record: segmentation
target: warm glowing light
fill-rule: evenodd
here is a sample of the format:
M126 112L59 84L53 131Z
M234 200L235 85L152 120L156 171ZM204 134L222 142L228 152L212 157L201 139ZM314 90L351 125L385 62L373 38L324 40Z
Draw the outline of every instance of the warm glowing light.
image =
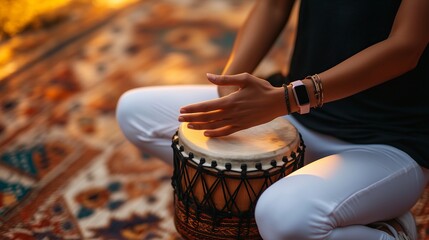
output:
M9 48L8 48L2 47L4 48L0 48L0 65L6 64L9 59L11 58L12 54L12 50Z
M118 8L123 7L131 3L137 2L139 0L92 0L93 4L97 6L107 7L110 8Z
M68 14L66 8L77 2L70 0L9 0L5 1L0 1L0 36L2 35L13 36L29 26L37 27L39 25L44 21L54 21L57 17ZM139 0L80 0L78 4L90 4L98 8L106 8L113 9L120 8L138 1Z
M0 1L0 31L8 35L13 35L19 32L23 29L36 18L44 14L52 12L57 9L65 6L71 2L71 0L15 0L11 1Z
M48 35L48 39L52 36L57 37L48 33L43 33L44 29L54 26L61 26L62 23L71 20L77 23L76 19L83 19L79 22L90 22L106 13L112 12L118 9L124 8L140 0L0 0L0 80L14 71L29 57L33 57L32 53L37 52L37 50L33 51L31 45L35 43L44 43L37 37ZM42 28L42 31L34 31L37 34L31 34L32 30L38 30ZM19 34L25 37L20 38Z

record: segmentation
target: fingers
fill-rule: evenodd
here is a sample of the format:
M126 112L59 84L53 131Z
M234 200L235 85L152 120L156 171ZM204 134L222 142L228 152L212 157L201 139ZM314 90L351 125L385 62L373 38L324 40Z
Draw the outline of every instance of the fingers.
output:
M189 113L208 112L226 108L230 104L229 97L229 96L221 98L206 101L198 103L185 106L180 109L180 113Z
M181 122L198 122L200 123L205 122L209 122L222 120L226 119L226 117L223 110L216 110L215 111L205 112L200 112L188 114L184 114L180 115L178 120Z
M187 127L191 129L198 130L215 130L224 127L228 125L229 120L218 120L220 121L208 122L192 122L187 124Z
M219 137L229 135L242 129L234 123L233 119L225 118L226 114L220 110L206 113L202 113L184 114L178 117L180 122L187 122L187 127L191 129L198 130L206 130L203 135L210 137Z
M224 86L232 85L241 87L242 88L246 85L254 78L257 78L252 75L247 73L243 73L235 75L217 75L209 73L207 73L207 79L213 83L214 84Z
M260 79L252 75L247 73L243 73L235 75L218 75L207 73L207 78L213 83L217 85L226 86L238 86L239 88L243 88L252 83L253 81L260 82ZM213 111L218 109L222 109L230 107L234 102L232 98L231 99L232 93L230 95L216 99L194 104L183 107L180 109L180 113L187 113L204 112Z
M212 130L206 130L204 133L205 136L210 137L220 137L229 135L243 129L230 125L228 125L226 126Z
M228 135L240 130L238 126L234 126L232 119L224 118L224 113L220 110L206 113L202 113L184 114L178 117L180 122L187 122L187 127L191 129L198 130L206 130L203 135L210 137L219 137Z
M257 103L255 106L255 96L259 96L261 92L265 93L267 88L260 79L252 75L245 73L234 75L216 75L207 73L207 78L214 84L222 86L238 86L240 90L220 98L185 106L180 109L179 121L188 123L188 128L199 130L204 130L204 135L211 137L216 137L225 136L249 127L254 125L247 123L247 118L244 120L239 117L247 114L242 114L243 110L249 111L253 109L259 110Z

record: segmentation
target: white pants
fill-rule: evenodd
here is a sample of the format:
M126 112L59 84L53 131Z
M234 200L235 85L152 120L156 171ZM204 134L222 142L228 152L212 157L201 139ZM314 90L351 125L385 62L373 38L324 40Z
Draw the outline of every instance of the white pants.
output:
M402 151L388 145L361 145L351 144L310 130L302 126L291 117L287 117L295 126L301 134L307 147L305 155L305 166L269 187L262 195L258 202L256 210L256 219L259 230L264 239L290 239L294 240L307 239L358 240L390 240L395 239L384 232L364 226L372 222L394 218L406 212L416 203L424 188L429 176L429 170L422 168L410 157ZM172 163L171 137L177 129L180 106L216 98L217 90L215 86L209 85L177 86L140 88L129 91L120 98L117 108L117 119L126 138L144 152L157 156L163 160Z

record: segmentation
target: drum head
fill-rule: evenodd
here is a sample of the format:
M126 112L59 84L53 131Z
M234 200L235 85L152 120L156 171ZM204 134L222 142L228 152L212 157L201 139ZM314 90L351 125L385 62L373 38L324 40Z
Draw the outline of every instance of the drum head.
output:
M254 164L261 163L264 170L272 167L272 159L279 163L279 165L283 164L283 156L289 157L292 152L296 152L300 142L300 138L296 129L289 121L282 117L279 117L268 123L237 132L228 136L213 138L205 137L202 130L194 130L187 128L186 123L181 124L178 131L179 143L184 149L184 156L192 152L194 156L193 161L198 162L200 158L205 158L206 162L205 165L209 166L214 160L218 168L223 169L226 164L231 164L233 170L239 171L242 164L246 164L248 170L256 169Z

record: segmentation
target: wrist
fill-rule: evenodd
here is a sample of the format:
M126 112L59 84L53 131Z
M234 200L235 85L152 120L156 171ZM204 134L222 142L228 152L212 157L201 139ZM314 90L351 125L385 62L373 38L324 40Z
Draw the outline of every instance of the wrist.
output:
M287 106L287 101L288 101L286 96L287 96L285 92L286 90L286 88L282 87L275 87L275 95L276 103L282 103L277 105L277 106L281 106L280 107L277 112L278 112L277 116L282 116L290 114L290 107L291 106ZM290 103L288 104L290 105Z
M292 87L290 84L286 86L287 91L289 96L290 110L291 110L289 114L297 112L299 112L299 108L298 104L295 99Z
M311 94L310 95L312 98L311 107L318 108L322 107L324 102L324 94L323 85L320 76L317 74L315 74L311 76L307 76L303 81L307 80L307 81L311 82L312 88Z
M290 112L288 110L287 113L288 114L301 111L300 110L300 108L295 96L294 97L294 92L292 88L293 88L291 84L283 86L285 90L284 95L285 96L283 102L285 102L284 106L286 110L287 108L287 103L286 103L288 100L289 104ZM314 89L312 81L308 79L305 79L301 81L305 87L308 94L310 108L316 107L318 105L318 101L316 97L313 93ZM288 99L286 100L286 95L288 95ZM287 88L287 93L286 91Z
M314 93L314 87L313 82L309 79L303 79L302 81L306 87L308 94L310 102L310 107L313 108L317 107L318 103L318 99L316 97Z
M292 85L289 84L289 85L284 84L282 88L282 97L283 95L282 104L283 102L282 106L284 110L284 114L282 115L287 115L299 111L299 107L297 103L293 94Z
M306 114L310 112L310 100L308 92L307 87L301 80L297 80L290 83L292 90L294 99L299 109L298 112L301 114Z

